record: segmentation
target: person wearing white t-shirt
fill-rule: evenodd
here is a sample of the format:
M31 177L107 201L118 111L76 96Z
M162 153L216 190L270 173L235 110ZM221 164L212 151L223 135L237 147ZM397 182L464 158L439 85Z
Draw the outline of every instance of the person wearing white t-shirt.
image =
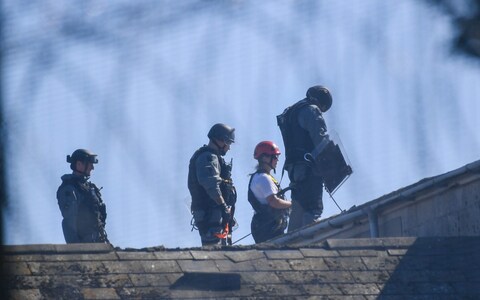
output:
M289 208L291 207L291 202L279 196L280 186L276 179L270 174L271 170L275 170L281 152L277 145L270 141L261 141L255 148L254 153L254 157L258 162L256 172L252 174L249 182L248 199L255 212L251 224L251 229L252 235L256 243L260 243L266 241L284 233L288 223Z

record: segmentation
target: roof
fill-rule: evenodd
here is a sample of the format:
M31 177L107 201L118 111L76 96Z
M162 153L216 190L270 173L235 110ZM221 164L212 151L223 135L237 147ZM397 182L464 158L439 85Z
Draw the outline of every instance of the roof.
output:
M213 248L167 249L161 247L141 249L121 249L102 244L36 245L3 246L4 267L2 274L3 291L8 290L10 299L100 299L219 298L303 298L328 296L327 299L375 299L380 296L414 299L463 299L480 297L480 291L477 287L480 281L480 237L451 237L447 238L405 238L329 239L319 244L302 247L280 247L272 244Z
M271 240L272 243L282 245L286 244L302 246L322 241L328 238L338 237L340 232L342 237L358 237L358 230L363 222L369 237L388 236L443 236L466 235L480 235L480 196L480 159L452 171L436 176L423 179L418 182L358 206L353 206L349 210L278 237ZM395 210L406 207L402 218L411 220L414 215L419 215L420 220L410 226L423 227L423 230L405 230L408 225L405 220L396 227L404 227L402 232L396 231L396 235L383 231L383 235L379 231L378 218ZM458 227L456 233L446 229L439 230L440 224L444 227ZM407 207L423 205L423 207L414 211ZM462 225L451 221L457 219L463 220ZM431 202L427 204L421 204L420 202L428 200ZM429 223L431 228L424 229ZM437 230L432 230L431 227L437 227ZM344 234L350 230L350 234Z

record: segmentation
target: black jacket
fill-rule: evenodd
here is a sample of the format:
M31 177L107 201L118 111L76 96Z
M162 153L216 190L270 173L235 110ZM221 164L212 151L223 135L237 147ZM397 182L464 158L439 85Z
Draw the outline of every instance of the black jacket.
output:
M57 191L57 198L59 207L63 217L62 226L65 239L67 243L85 243L108 242L105 230L106 216L106 207L101 198L100 190L84 176L80 176L72 174L66 174L61 177L62 183Z

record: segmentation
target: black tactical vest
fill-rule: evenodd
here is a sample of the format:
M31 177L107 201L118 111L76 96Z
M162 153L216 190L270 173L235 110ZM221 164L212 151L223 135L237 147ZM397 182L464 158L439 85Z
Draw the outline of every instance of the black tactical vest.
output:
M82 201L79 201L78 206L78 236L91 236L92 232L96 232L99 240L91 242L108 242L107 236L105 230L106 219L107 215L106 210L106 206L102 200L100 191L96 185L90 182L85 180L81 177L72 176L62 180L62 184L59 189L66 185L70 185L74 186L76 191L81 194Z
M260 214L265 221L278 219L283 218L288 214L288 209L278 209L274 208L267 204L263 204L259 202L259 201L255 196L251 188L251 183L255 174L262 173L267 173L260 170L251 175L248 186L248 200L254 209L256 214ZM272 180L277 187L280 191L280 184L276 180Z
M220 187L223 197L227 205L234 206L236 202L236 191L231 176L231 170L232 166L227 164L221 155L217 154L214 150L205 145L194 153L189 163L188 186L192 198L191 211L203 210L207 210L217 205L215 201L211 199L204 188L199 183L196 173L196 160L203 152L209 152L217 156L220 166L220 176L222 180Z
M300 109L310 104L307 98L302 100L287 108L281 115L277 116L277 123L280 128L284 142L286 158L285 165L291 164L300 161L304 161L304 154L313 150L314 146L309 134L306 130L301 127L298 121L298 113Z

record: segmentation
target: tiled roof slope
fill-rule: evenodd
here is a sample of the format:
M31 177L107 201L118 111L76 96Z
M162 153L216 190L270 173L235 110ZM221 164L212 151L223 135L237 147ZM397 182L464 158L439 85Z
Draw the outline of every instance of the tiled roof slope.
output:
M425 179L376 199L351 208L345 212L306 226L300 229L275 238L270 241L275 244L301 246L319 242L329 238L397 237L402 236L430 237L437 236L480 236L480 160L476 161L454 170L443 174Z
M175 298L188 299L213 298L224 299L228 298L323 299L414 299L480 299L480 237L450 237L446 238L389 238L367 239L330 239L321 244L300 248L276 247L272 245L241 246L235 247L179 249L150 248L146 249L120 249L100 244L4 246L1 282L10 299L154 299Z

